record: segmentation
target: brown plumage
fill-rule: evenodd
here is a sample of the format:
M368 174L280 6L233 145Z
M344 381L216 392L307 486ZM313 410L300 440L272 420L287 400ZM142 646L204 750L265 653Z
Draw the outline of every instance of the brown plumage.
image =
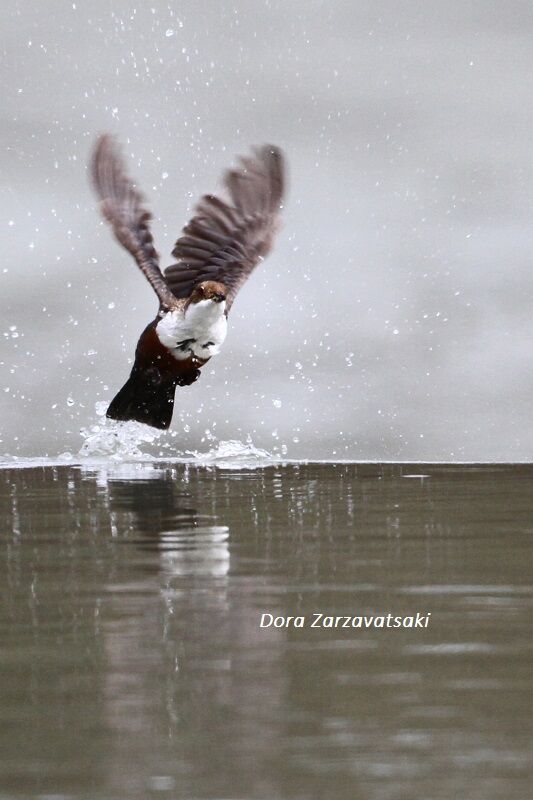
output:
M140 337L130 378L110 404L107 415L113 419L126 420L132 419L162 428L170 426L176 386L189 385L199 378L201 368L209 359L209 341L206 345L206 358L200 357L195 350L201 344L192 339L170 346L162 341L157 330L158 323L170 312L186 326L185 316L190 307L203 301L224 302L226 315L240 289L256 266L270 252L279 224L279 216L284 187L284 166L282 152L271 144L254 149L252 155L240 158L240 166L226 172L224 179L228 200L206 194L196 206L194 215L177 241L172 254L178 260L162 273L149 225L151 216L144 204L143 196L126 173L120 150L112 137L104 135L97 142L90 165L93 184L100 199L102 214L111 225L116 238L131 254L153 288L159 300L159 314Z
M165 277L169 287L176 297L188 297L195 285L203 280L213 280L223 282L228 290L227 305L228 311L238 291L260 261L270 252L279 224L279 211L283 193L283 158L280 150L269 145L254 149L254 157L240 158L241 168L227 171L224 180L231 202L226 202L213 195L205 195L196 207L194 217L184 229L183 234L177 241L172 254L179 262L165 269Z
M153 239L149 226L151 214L143 205L144 197L126 174L119 149L114 139L108 135L102 135L98 141L93 153L91 164L91 172L94 188L101 201L101 212L111 225L118 241L129 251L157 294L161 305L170 309L177 307L176 300L164 279L159 266L159 258L153 243Z

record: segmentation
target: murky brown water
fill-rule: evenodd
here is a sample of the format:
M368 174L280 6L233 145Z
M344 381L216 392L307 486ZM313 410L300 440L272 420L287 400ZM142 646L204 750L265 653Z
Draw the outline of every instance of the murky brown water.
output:
M217 800L338 798L379 800L530 799L533 785L533 682L532 623L533 467L476 467L313 465L234 470L178 465L120 465L97 468L71 466L1 470L0 751L0 798L95 799L170 797ZM313 612L346 616L431 614L428 628L311 629ZM306 616L305 628L259 628L263 613Z

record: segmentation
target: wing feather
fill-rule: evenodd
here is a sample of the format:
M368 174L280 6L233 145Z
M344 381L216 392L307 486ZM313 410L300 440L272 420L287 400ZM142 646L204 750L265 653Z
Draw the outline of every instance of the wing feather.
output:
M198 283L209 279L225 284L228 290L227 309L231 306L239 290L256 266L270 251L279 226L281 205L283 199L285 176L284 159L280 149L270 144L253 150L253 155L239 158L239 166L226 172L223 181L229 200L206 194L196 206L194 215L177 241L172 254L179 261L165 270L165 277L169 287L177 298L187 298Z
M102 214L111 225L116 238L134 258L139 267L154 289L162 305L167 308L177 308L176 298L169 288L160 270L158 255L155 249L149 224L152 216L144 205L144 197L127 175L123 159L118 145L110 135L103 135L98 140L93 153L90 167L93 184L101 203Z

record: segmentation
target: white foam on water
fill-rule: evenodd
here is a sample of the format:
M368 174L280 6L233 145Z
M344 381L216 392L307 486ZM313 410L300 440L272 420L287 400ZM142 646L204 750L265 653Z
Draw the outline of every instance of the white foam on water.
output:
M208 452L188 451L192 457L192 462L204 465L212 465L216 467L227 469L252 469L279 463L280 459L265 450L255 447L249 437L246 443L237 440L219 441Z

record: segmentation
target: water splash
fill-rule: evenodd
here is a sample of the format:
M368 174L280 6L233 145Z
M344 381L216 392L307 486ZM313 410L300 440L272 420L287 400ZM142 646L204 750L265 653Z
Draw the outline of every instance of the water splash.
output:
M90 458L106 456L118 460L131 458L138 459L153 459L153 453L146 453L141 449L141 445L150 445L158 441L164 432L137 422L118 422L105 417L107 402L98 401L95 406L96 414L102 420L79 431L85 440L79 452L81 456Z
M217 443L208 451L204 453L196 451L187 451L193 458L195 463L206 465L211 465L227 469L251 469L276 463L280 460L267 451L254 446L249 436L246 443L236 440L221 441Z
M276 463L280 460L267 451L254 446L250 436L243 442L236 440L218 441L210 431L206 431L206 437L212 446L207 452L193 451L189 450L184 453L170 450L171 446L169 442L161 442L161 437L167 437L168 433L137 422L119 422L106 418L107 402L96 402L95 408L99 421L80 430L84 441L79 453L85 462L107 460L122 462L130 460L141 461L185 463L217 467L227 469L251 469ZM150 446L158 443L158 451L157 455ZM169 453L162 458L162 449L168 449Z

